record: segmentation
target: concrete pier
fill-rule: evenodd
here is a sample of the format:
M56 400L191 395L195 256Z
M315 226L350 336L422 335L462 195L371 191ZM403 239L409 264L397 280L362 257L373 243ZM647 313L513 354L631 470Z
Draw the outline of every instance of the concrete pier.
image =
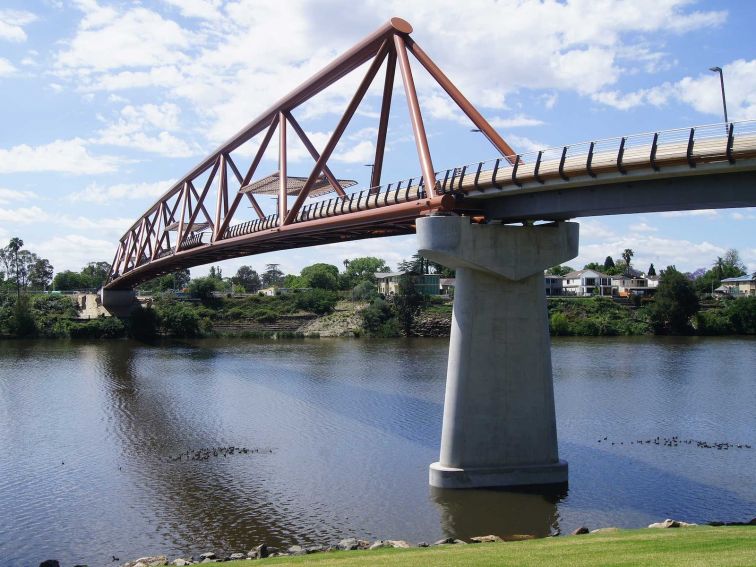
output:
M134 308L138 305L136 293L134 290L110 290L102 288L100 291L101 304L111 315L123 317L128 316Z
M566 483L568 463L560 460L558 454L550 347L543 270L571 259L578 254L579 224L565 222L525 227L494 224L471 224L469 218L456 216L431 216L417 220L418 249L423 256L457 271L441 443L440 460L430 465L430 485L442 488L465 488Z

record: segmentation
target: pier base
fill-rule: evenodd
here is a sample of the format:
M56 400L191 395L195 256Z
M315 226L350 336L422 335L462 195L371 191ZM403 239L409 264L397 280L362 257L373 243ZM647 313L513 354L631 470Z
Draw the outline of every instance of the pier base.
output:
M575 257L578 251L579 224L566 222L524 227L495 224L471 224L469 218L454 216L432 216L417 220L419 251L424 257L457 270L441 443L440 460L430 466L430 485L442 488L465 488L567 483L567 463L560 460L558 454L548 321L543 270Z
M138 305L136 293L134 290L109 290L104 288L100 290L100 295L102 306L112 315L122 317L128 316L134 308Z

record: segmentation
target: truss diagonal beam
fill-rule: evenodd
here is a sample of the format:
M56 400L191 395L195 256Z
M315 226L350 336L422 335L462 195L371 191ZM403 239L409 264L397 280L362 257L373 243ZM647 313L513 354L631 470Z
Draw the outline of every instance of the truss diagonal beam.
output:
M371 175L371 192L376 193L380 185L387 132L392 98L396 64L396 53L395 49L391 49L388 55L381 110L376 146L376 150Z
M290 224L295 218L301 206L322 170L324 165L330 157L353 115L372 82L386 55L388 48L388 40L384 40L379 49L372 63L353 98L328 142L299 195L285 219L283 224Z

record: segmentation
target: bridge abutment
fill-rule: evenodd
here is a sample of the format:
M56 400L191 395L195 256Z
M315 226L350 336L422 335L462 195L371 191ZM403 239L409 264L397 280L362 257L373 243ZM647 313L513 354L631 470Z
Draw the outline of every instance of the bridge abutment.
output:
M122 290L110 290L104 288L100 290L100 296L102 305L111 315L118 316L128 316L134 308L138 305L136 292L130 289Z
M469 218L456 216L431 216L417 220L417 233L420 253L425 257L457 270L441 443L440 460L430 465L430 485L443 488L465 488L566 483L567 463L558 456L550 345L543 270L575 257L578 252L579 224L566 222L524 227L490 224L471 224Z

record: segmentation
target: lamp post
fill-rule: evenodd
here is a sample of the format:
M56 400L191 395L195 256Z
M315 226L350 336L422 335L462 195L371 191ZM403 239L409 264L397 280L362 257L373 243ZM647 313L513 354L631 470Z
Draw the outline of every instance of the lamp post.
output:
M369 185L369 188L372 188L374 173L375 163L371 163L367 164L362 164L366 167L371 167L371 173Z
M723 76L723 72L721 67L716 66L708 69L713 72L717 72L719 74L721 87L722 99L723 106L724 112L724 120L726 125L728 124L728 120L726 103L725 90Z

